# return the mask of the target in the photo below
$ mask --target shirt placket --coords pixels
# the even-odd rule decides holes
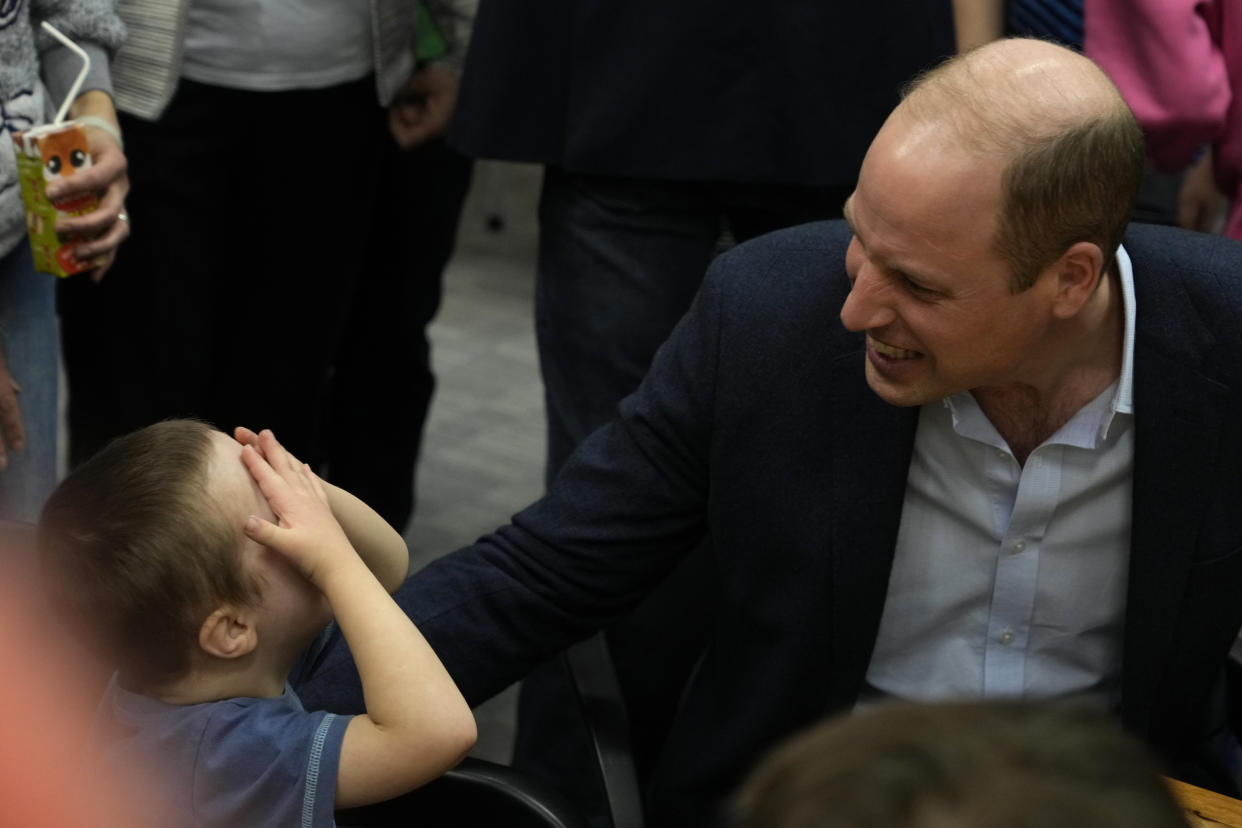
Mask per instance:
[[[1060,484],[1061,466],[1052,455],[1059,453],[1061,446],[1043,445],[1030,455],[1019,476],[1012,512],[1002,534],[997,553],[995,577],[988,617],[983,670],[983,697],[1018,697],[1023,693],[1026,661],[1029,652],[1031,625],[1037,591],[1040,550],[1047,526],[1055,510]],[[1008,463],[1017,463],[1010,454]]]

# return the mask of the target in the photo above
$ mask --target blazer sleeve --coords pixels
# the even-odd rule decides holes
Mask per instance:
[[[724,268],[717,264],[709,274],[692,307],[657,354],[641,387],[621,403],[617,417],[582,443],[541,500],[513,517],[511,523],[463,550],[437,560],[411,578],[395,596],[421,629],[469,700],[475,703],[499,691],[546,657],[587,636],[608,621],[636,605],[705,535],[708,491],[707,461],[711,440],[721,307],[729,284]]]

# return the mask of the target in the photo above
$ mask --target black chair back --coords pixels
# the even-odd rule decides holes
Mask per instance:
[[[571,803],[559,792],[512,768],[481,759],[467,758],[457,767],[425,786],[395,799],[363,807],[338,811],[336,817],[338,828],[395,828],[406,825],[421,828],[458,828],[462,826],[504,826],[508,828],[588,828],[588,823]]]

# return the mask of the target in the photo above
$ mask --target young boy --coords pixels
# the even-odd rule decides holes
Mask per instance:
[[[236,430],[235,439],[196,421],[168,421],[119,438],[68,476],[51,496],[39,521],[38,540],[52,603],[118,666],[101,705],[101,743],[107,760],[136,761],[157,767],[164,783],[161,824],[208,826],[332,826],[334,810],[388,799],[425,783],[457,764],[475,742],[476,730],[470,710],[431,648],[389,595],[405,577],[409,554],[400,536],[358,499],[324,482],[289,454],[269,431]],[[350,646],[363,683],[368,713],[352,717],[303,710],[288,680],[310,667],[308,651],[333,615]]]

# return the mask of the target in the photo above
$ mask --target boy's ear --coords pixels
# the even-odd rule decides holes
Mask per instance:
[[[199,645],[206,653],[219,658],[230,659],[242,657],[254,651],[257,645],[257,630],[248,612],[241,608],[226,605],[217,609],[209,615],[200,628],[199,637]]]

